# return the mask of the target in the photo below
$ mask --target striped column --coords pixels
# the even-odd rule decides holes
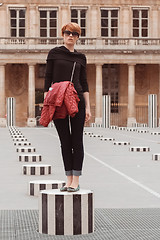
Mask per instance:
[[[6,112],[6,107],[5,92],[5,65],[4,63],[0,63],[0,127],[6,127],[6,120],[5,116]]]
[[[42,156],[39,154],[22,154],[24,155],[19,155],[19,161],[22,162],[38,162],[42,161]]]
[[[148,124],[149,128],[156,128],[157,126],[157,95],[155,94],[150,94],[148,97]]]
[[[129,150],[132,152],[149,152],[150,150],[150,148],[148,147],[131,147]]]
[[[51,165],[37,165],[39,164],[33,165],[34,164],[30,165],[23,165],[23,174],[26,175],[46,175],[51,174]]]
[[[46,190],[40,192],[39,201],[39,232],[52,235],[69,235],[86,234],[94,232],[94,221],[93,192],[89,190],[81,190],[77,192],[73,193],[64,192],[60,192],[60,190]]]
[[[7,100],[7,126],[14,126],[15,124],[15,98],[11,97],[10,96]]]
[[[65,185],[65,181],[55,180],[46,180],[42,179],[44,180],[40,180],[30,181],[29,184],[29,195],[34,196],[39,196],[40,191],[44,190],[55,189],[59,189]]]
[[[110,128],[110,110],[111,112],[110,105],[110,95],[103,95],[103,113],[102,122],[102,126],[105,128]]]

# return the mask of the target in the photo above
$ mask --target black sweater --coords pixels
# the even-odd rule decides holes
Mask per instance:
[[[76,90],[79,96],[81,104],[79,105],[84,105],[83,91],[84,92],[88,92],[88,86],[86,76],[86,58],[84,54],[80,53],[75,50],[74,52],[70,52],[66,47],[62,46],[51,49],[49,53],[47,58],[47,62],[45,80],[45,84],[44,91],[48,91],[52,83],[64,81],[70,81],[74,62],[76,62],[76,65],[73,77],[73,83]]]

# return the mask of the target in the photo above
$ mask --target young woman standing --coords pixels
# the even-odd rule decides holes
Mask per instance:
[[[67,181],[65,186],[59,190],[64,191],[74,192],[80,190],[79,181],[79,177],[82,173],[82,168],[84,156],[83,141],[83,133],[84,123],[90,120],[91,115],[90,108],[89,97],[89,93],[87,81],[86,76],[86,58],[84,54],[77,52],[74,48],[77,41],[81,33],[81,29],[77,23],[69,23],[65,25],[61,28],[64,44],[65,45],[51,49],[48,55],[47,60],[46,72],[45,83],[45,96],[52,83],[64,81],[70,81],[74,63],[76,63],[73,78],[73,83],[76,90],[78,94],[80,101],[78,105],[79,112],[72,118],[68,116],[64,119],[59,119],[53,120],[58,133],[61,144],[61,148],[65,171],[67,177]]]

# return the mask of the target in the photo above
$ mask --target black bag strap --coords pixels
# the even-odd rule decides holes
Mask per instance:
[[[70,80],[72,83],[73,79],[74,72],[75,70],[76,62],[74,62],[72,70],[71,78]]]

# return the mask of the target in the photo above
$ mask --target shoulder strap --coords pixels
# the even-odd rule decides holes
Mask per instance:
[[[73,67],[71,77],[70,81],[72,82],[73,81],[73,77],[76,64],[76,63],[75,61]]]

